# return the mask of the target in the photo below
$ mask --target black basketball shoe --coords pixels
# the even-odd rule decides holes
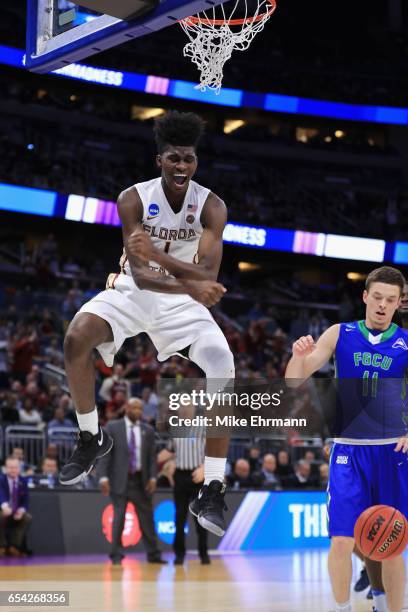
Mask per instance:
[[[86,431],[80,431],[77,444],[72,454],[60,472],[59,480],[62,485],[71,485],[79,483],[92,469],[97,459],[109,453],[113,445],[113,439],[99,426],[98,434],[94,435]]]
[[[209,485],[204,485],[201,489],[196,499],[191,502],[189,506],[190,512],[197,518],[198,522],[202,527],[220,537],[224,535],[226,528],[225,520],[223,514],[227,507],[224,500],[225,490],[225,484],[216,480],[212,480]]]
[[[354,586],[354,591],[356,592],[360,592],[365,590],[370,584],[368,575],[367,571],[365,567],[364,566],[360,573],[360,577],[359,578]]]

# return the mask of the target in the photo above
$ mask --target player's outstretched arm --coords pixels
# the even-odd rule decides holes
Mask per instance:
[[[292,356],[286,368],[285,377],[288,380],[288,386],[298,386],[315,372],[319,370],[324,364],[328,362],[335,350],[339,335],[339,330],[340,326],[336,324],[327,329],[315,343],[311,335],[301,337],[293,343],[292,350]],[[292,385],[289,381],[292,380]]]
[[[211,192],[206,201],[201,214],[201,221],[204,229],[199,244],[195,262],[190,263],[181,261],[173,257],[171,253],[155,248],[147,234],[135,233],[129,237],[129,248],[134,254],[144,259],[154,261],[165,269],[176,278],[198,280],[216,280],[217,278],[222,258],[223,244],[222,239],[227,217],[226,207],[223,201]]]
[[[204,281],[200,282],[168,277],[149,269],[146,259],[135,255],[129,245],[130,236],[145,235],[142,226],[143,206],[136,188],[132,187],[119,194],[118,203],[118,211],[122,224],[123,241],[135,284],[140,288],[163,293],[180,294],[188,294],[200,303],[208,307],[215,305],[226,291],[224,287],[218,283],[211,281]]]

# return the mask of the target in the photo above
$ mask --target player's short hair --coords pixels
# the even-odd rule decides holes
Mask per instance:
[[[163,153],[168,145],[179,146],[190,146],[196,149],[199,141],[204,131],[205,122],[197,114],[190,112],[179,112],[175,110],[170,110],[155,120],[154,129],[155,140],[159,154]]]
[[[400,289],[400,295],[403,291],[403,289],[406,282],[405,278],[401,272],[397,269],[392,267],[387,266],[383,266],[370,272],[366,279],[365,288],[368,292],[372,283],[379,282],[398,286]]]

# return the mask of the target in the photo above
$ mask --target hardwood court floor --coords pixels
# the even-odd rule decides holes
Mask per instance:
[[[201,566],[195,555],[190,555],[184,566],[175,566],[170,563],[165,566],[147,564],[142,555],[129,555],[121,566],[114,566],[102,556],[73,557],[43,557],[20,561],[2,560],[0,566],[0,590],[64,590],[70,592],[70,608],[48,608],[35,606],[35,610],[53,610],[117,612],[151,612],[161,610],[183,612],[330,612],[333,607],[326,567],[327,551],[316,550],[304,552],[273,552],[261,554],[240,554],[213,556],[211,566]],[[360,612],[368,612],[372,610],[371,602],[365,598],[365,594],[353,596],[354,610]],[[28,607],[16,606],[9,610],[27,612]],[[356,565],[355,576],[359,573]]]

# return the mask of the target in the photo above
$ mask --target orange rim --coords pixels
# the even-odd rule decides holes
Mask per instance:
[[[254,23],[261,21],[269,17],[275,10],[277,5],[276,0],[267,0],[270,5],[268,9],[263,13],[255,17],[255,16],[244,18],[228,20],[222,19],[213,19],[203,18],[195,16],[191,16],[181,20],[188,26],[189,24],[194,25],[200,24],[221,26],[225,24],[233,26]]]

